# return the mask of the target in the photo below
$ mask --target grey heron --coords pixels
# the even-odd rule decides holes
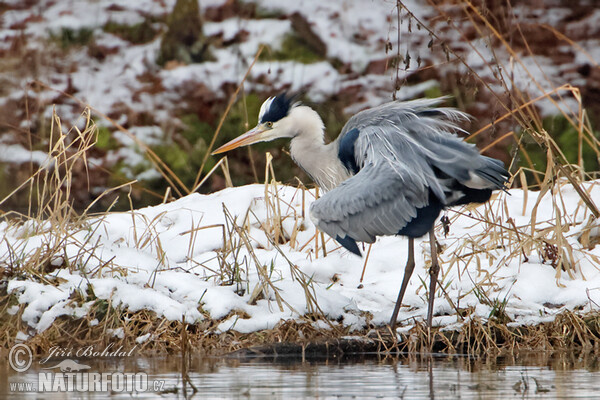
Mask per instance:
[[[429,233],[431,260],[427,320],[428,327],[432,322],[434,297],[439,269],[434,224],[441,211],[450,206],[489,201],[493,189],[504,189],[509,176],[501,161],[481,155],[475,146],[462,140],[455,133],[464,131],[456,124],[469,116],[455,109],[439,106],[444,98],[391,102],[359,112],[349,119],[336,140],[326,145],[324,138],[324,125],[318,113],[284,93],[267,99],[261,106],[257,126],[244,134],[218,148],[213,155],[255,143],[289,137],[291,158],[323,189],[324,194],[310,205],[310,216],[316,226],[354,254],[361,256],[357,241],[371,243],[380,235],[402,235],[408,237],[408,257],[402,283],[389,325],[394,328],[402,301],[415,265],[414,256],[414,239]]]

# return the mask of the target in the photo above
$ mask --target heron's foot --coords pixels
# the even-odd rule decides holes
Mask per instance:
[[[426,319],[428,328],[431,328],[432,326],[433,311],[436,287],[439,271],[440,270],[439,265],[437,253],[437,246],[433,227],[429,232],[430,246],[432,262],[431,266],[429,270],[430,278],[428,304],[427,319]]]

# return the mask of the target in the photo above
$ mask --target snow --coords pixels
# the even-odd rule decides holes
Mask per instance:
[[[406,239],[401,237],[382,237],[372,246],[362,284],[359,280],[366,260],[347,252],[330,239],[326,239],[327,257],[315,249],[315,228],[308,217],[308,208],[315,195],[293,187],[271,184],[231,188],[209,195],[193,194],[167,204],[87,219],[83,228],[74,228],[64,240],[64,249],[55,258],[55,266],[67,259],[72,268],[62,267],[49,274],[44,284],[35,278],[14,277],[9,280],[7,289],[23,308],[22,318],[33,334],[47,330],[58,316],[84,317],[96,298],[106,300],[113,306],[132,311],[147,310],[167,319],[195,323],[207,318],[217,321],[216,333],[231,330],[250,332],[272,328],[282,321],[291,319],[299,321],[318,307],[328,319],[356,329],[365,328],[368,320],[378,325],[388,322],[397,295],[406,259]],[[438,229],[438,239],[443,249],[440,255],[442,285],[448,298],[438,290],[436,294],[434,325],[454,330],[462,323],[448,299],[459,308],[473,307],[474,315],[487,320],[493,308],[489,302],[506,302],[505,311],[514,325],[539,323],[551,320],[562,310],[592,311],[600,304],[600,247],[584,248],[578,239],[586,229],[597,225],[569,183],[559,181],[560,190],[537,199],[539,192],[528,192],[526,206],[524,193],[519,189],[497,194],[489,204],[449,210],[450,232],[446,238]],[[0,245],[0,259],[26,259],[53,239],[49,224],[31,222],[21,226],[3,223],[0,231],[6,239]],[[421,282],[428,281],[429,243],[423,238],[416,241],[416,267],[398,317],[403,329],[426,316],[426,291]],[[532,234],[539,240],[553,242],[557,220],[562,224],[565,241],[573,255],[570,272],[558,270],[535,244],[522,242]],[[295,238],[275,246],[272,234],[278,208],[281,214],[287,239],[295,232]],[[600,180],[582,184],[594,202],[600,203]],[[70,299],[76,290],[86,299],[80,305]],[[243,228],[248,236],[238,234],[233,227]],[[535,210],[536,219],[534,231],[530,225]],[[488,302],[476,294],[483,291]],[[514,233],[514,225],[519,230],[519,239]],[[309,300],[305,286],[314,298]]]
[[[119,11],[108,11],[109,7],[116,2],[112,0],[101,0],[89,1],[69,0],[58,2],[50,0],[41,0],[32,9],[16,10],[8,10],[2,14],[2,23],[7,27],[18,24],[25,24],[26,28],[24,33],[38,37],[44,37],[50,32],[55,32],[63,28],[77,29],[86,28],[99,28],[109,21],[120,23],[135,24],[143,21],[142,14],[151,15],[167,14],[173,7],[175,0],[160,1],[146,0],[132,2]],[[32,10],[37,18],[35,23],[28,23],[32,17]]]
[[[192,82],[204,84],[216,97],[223,97],[222,88],[225,83],[239,84],[261,43],[276,51],[286,34],[293,32],[290,20],[273,18],[251,19],[232,17],[220,22],[206,22],[203,27],[206,36],[221,34],[226,41],[242,31],[248,32],[245,40],[228,47],[213,49],[214,61],[162,70],[154,64],[160,44],[160,37],[146,44],[133,45],[107,32],[103,32],[102,27],[109,21],[133,25],[153,15],[160,16],[168,15],[175,1],[115,2],[111,0],[94,1],[44,1],[31,9],[7,10],[0,21],[0,37],[13,40],[19,35],[25,35],[29,39],[25,45],[30,49],[44,49],[48,47],[48,37],[64,28],[76,30],[83,28],[92,29],[95,44],[115,51],[101,60],[90,57],[87,48],[71,49],[57,60],[62,69],[42,68],[40,79],[58,90],[66,90],[69,83],[74,88],[76,97],[108,116],[115,109],[122,113],[122,104],[137,112],[151,112],[158,123],[164,123],[173,119],[173,112],[184,100],[176,91]],[[327,46],[328,56],[353,65],[356,70],[362,70],[369,61],[385,58],[384,44],[391,33],[386,22],[394,12],[396,1],[371,1],[368,8],[362,1],[325,2],[312,0],[278,2],[263,0],[256,7],[265,10],[283,10],[287,16],[296,11],[302,13]],[[251,77],[245,84],[245,90],[265,90],[263,80],[258,77],[266,76],[271,84],[267,89],[292,86],[293,90],[304,90],[315,102],[339,90],[341,81],[353,80],[352,76],[340,73],[327,62],[306,65],[290,62],[260,62],[254,67]],[[139,78],[146,73],[157,74],[165,90],[148,94],[144,89],[145,83]],[[71,105],[60,105],[59,110],[64,121],[75,120],[81,110]],[[386,91],[378,91],[379,100],[389,99],[393,81],[386,75],[385,80]],[[203,10],[210,6],[221,5],[225,0],[199,2]],[[30,77],[14,77],[24,81],[16,86],[24,87]],[[422,15],[424,8],[413,3],[412,8]],[[19,89],[10,93],[18,98],[24,95]],[[36,96],[53,98],[55,93],[46,94],[42,92]],[[17,31],[10,27],[23,25],[23,31]],[[361,34],[365,39],[356,39],[354,34]],[[411,36],[423,36],[421,31]],[[63,69],[70,69],[68,75]]]
[[[30,151],[20,145],[14,144],[11,145],[7,144],[2,144],[0,141],[0,162],[13,163],[24,163],[31,162],[35,163],[39,165],[44,165],[48,159],[48,154],[38,150]]]
[[[136,339],[136,343],[141,344],[149,340],[152,335],[151,333],[147,333],[147,334],[142,335],[137,338]]]
[[[366,261],[343,250],[331,239],[326,241],[327,258],[315,246],[315,228],[307,214],[313,195],[294,188],[250,185],[207,195],[192,194],[169,204],[86,219],[84,228],[73,227],[68,237],[55,237],[50,222],[14,224],[0,221],[0,260],[33,260],[38,250],[60,242],[63,251],[49,262],[57,268],[46,283],[18,276],[8,281],[8,291],[16,296],[32,334],[48,329],[56,318],[63,316],[79,318],[87,314],[95,299],[89,298],[88,285],[96,297],[131,311],[148,310],[160,317],[193,323],[208,318],[218,321],[217,330],[249,332],[271,328],[283,320],[298,319],[315,309],[302,283],[306,282],[325,316],[359,330],[369,321],[383,325],[391,315],[406,260],[406,239],[399,237],[380,238],[371,249],[363,282],[359,281]],[[49,47],[48,37],[64,28],[93,28],[95,44],[115,50],[100,61],[90,56],[86,48],[73,48],[60,57],[51,57],[55,66],[40,69],[38,79],[61,91],[71,85],[74,95],[104,114],[116,114],[118,122],[129,127],[128,114],[151,112],[155,120],[150,126],[129,126],[130,133],[147,146],[160,143],[163,125],[173,124],[175,111],[186,101],[179,92],[190,84],[203,85],[217,97],[225,98],[224,83],[239,84],[261,43],[276,50],[292,28],[289,19],[245,19],[237,17],[203,24],[206,36],[222,34],[225,41],[246,30],[248,39],[227,47],[213,49],[214,61],[161,70],[155,63],[161,38],[136,46],[100,29],[108,21],[134,24],[149,16],[164,16],[172,10],[175,0],[97,1],[42,1],[29,9],[6,10],[0,17],[0,47],[7,50],[20,34],[27,38],[24,51]],[[578,239],[585,233],[598,237],[598,226],[571,186],[561,183],[561,197],[548,192],[535,208],[538,192],[528,192],[526,207],[524,192],[514,189],[481,207],[448,211],[453,224],[447,238],[440,232],[442,280],[449,299],[461,308],[473,307],[475,315],[487,319],[492,309],[475,294],[484,289],[492,302],[507,300],[506,311],[516,325],[541,323],[566,310],[595,310],[600,301],[599,248],[585,249]],[[265,91],[288,87],[305,92],[316,103],[347,88],[359,87],[364,100],[345,109],[350,114],[390,99],[394,89],[394,68],[382,74],[362,73],[368,64],[395,55],[397,35],[402,37],[400,55],[409,51],[438,69],[448,64],[444,56],[425,49],[430,37],[403,13],[398,27],[396,1],[259,0],[258,9],[302,14],[327,46],[327,57],[351,66],[351,73],[333,67],[329,61],[306,64],[290,61],[256,62],[243,89]],[[488,39],[455,44],[466,64],[498,93],[505,92],[492,66],[494,59],[507,62],[500,69],[501,77],[534,98],[564,83],[575,66],[600,59],[600,41],[593,38],[578,43],[584,51],[574,51],[574,62],[555,66],[550,57],[522,55],[512,62],[505,48],[490,48]],[[417,240],[417,265],[399,317],[404,329],[426,314],[426,291],[421,282],[427,280],[428,241]],[[47,164],[48,155],[4,140],[0,141],[0,162]],[[109,151],[104,160],[109,164],[124,160],[136,167],[147,161],[131,138],[117,131],[114,136],[124,147]],[[563,272],[552,265],[539,242],[555,243],[557,219],[563,225],[563,260],[573,267]],[[568,10],[556,8],[529,16],[517,6],[514,11],[519,22],[554,25],[564,19]],[[435,325],[453,329],[462,323],[443,294],[437,293]],[[0,104],[22,101],[29,76],[10,76],[14,86]],[[396,94],[399,99],[415,98],[439,83],[432,80],[402,87]],[[285,244],[273,245],[273,200],[280,205]],[[439,18],[431,7],[410,0],[402,3],[420,19]],[[60,104],[55,107],[63,121],[78,119],[81,105]],[[152,179],[160,176],[154,168],[138,174],[123,167],[127,179]],[[570,29],[597,27],[600,14],[597,10]],[[36,99],[48,104],[45,115],[49,117],[56,92],[39,91]],[[164,90],[150,91],[142,78],[146,73],[156,77]],[[543,116],[560,111],[548,100],[537,103]],[[585,184],[596,204],[600,204],[598,181]],[[576,113],[578,106],[573,99],[563,99],[559,104]],[[224,0],[200,1],[201,9],[222,4]],[[76,291],[88,300],[78,305],[70,296]],[[247,232],[247,240],[234,233],[233,224]],[[471,74],[464,66],[456,62],[457,73]],[[400,81],[416,70],[399,71]],[[491,215],[496,225],[479,220]],[[521,235],[514,236],[511,218]],[[388,41],[392,44],[391,54],[385,51]]]
[[[152,17],[161,21],[172,10],[175,0],[146,0],[130,2],[109,0],[78,0],[58,1],[43,0],[32,6],[6,10],[0,17],[0,48],[8,50],[21,38],[25,38],[22,53],[32,52],[53,62],[38,66],[34,75],[14,70],[8,78],[10,84],[0,104],[22,104],[25,96],[34,96],[46,110],[42,114],[49,118],[58,92],[46,90],[28,94],[24,89],[34,79],[44,82],[57,91],[66,91],[88,104],[96,111],[111,116],[148,144],[155,144],[158,139],[148,127],[134,127],[137,115],[152,115],[156,128],[168,131],[169,126],[180,124],[176,117],[188,101],[185,89],[191,86],[210,91],[210,95],[225,102],[228,91],[223,90],[225,84],[239,85],[260,45],[264,44],[277,51],[286,34],[293,32],[289,16],[296,12],[300,13],[327,47],[327,60],[309,65],[293,61],[256,62],[244,85],[244,91],[272,92],[285,88],[305,93],[312,101],[319,102],[352,87],[359,87],[362,95],[359,103],[350,105],[344,110],[349,114],[367,106],[378,105],[390,99],[395,89],[396,70],[391,63],[384,73],[372,73],[365,70],[369,64],[409,53],[413,62],[398,72],[399,81],[404,82],[396,97],[405,99],[422,96],[424,90],[440,83],[432,81],[408,84],[407,78],[421,69],[415,67],[417,57],[422,59],[422,66],[435,66],[441,77],[458,72],[470,76],[474,71],[496,94],[505,93],[504,80],[532,99],[566,83],[585,86],[587,79],[575,72],[580,65],[600,59],[598,39],[579,40],[577,51],[566,51],[574,54],[574,61],[557,63],[550,57],[536,54],[535,59],[523,51],[516,60],[504,47],[491,48],[488,39],[463,40],[459,32],[469,31],[468,22],[454,19],[458,32],[441,25],[440,10],[451,11],[451,5],[434,7],[412,0],[403,2],[404,9],[398,13],[398,2],[391,0],[345,0],[329,2],[318,0],[261,0],[256,2],[257,14],[282,13],[282,18],[244,18],[232,16],[219,22],[206,21],[203,26],[205,36],[221,35],[226,42],[243,32],[244,40],[228,46],[212,48],[214,61],[162,69],[155,63],[160,45],[160,36],[146,44],[132,44],[101,29],[108,22],[123,23],[131,26]],[[93,41],[96,46],[111,50],[101,59],[93,58],[86,46],[59,51],[50,37],[64,29],[93,29]],[[563,23],[571,11],[557,6],[537,11],[516,4],[514,11],[516,20],[525,24],[557,26]],[[136,160],[136,172],[124,170],[127,178],[145,180],[160,177],[149,162],[140,173],[141,155],[129,141],[124,141],[125,152],[109,150],[104,159],[109,165],[120,159]],[[427,45],[431,38],[427,30],[419,27],[406,10],[434,28],[442,41],[447,41],[469,67],[447,61],[443,52],[430,50]],[[43,161],[38,151],[27,156],[28,149],[11,147],[10,142],[0,142],[0,162],[19,163],[29,159],[39,164]],[[556,104],[547,99],[536,102],[542,116],[559,114],[561,110],[577,115],[579,104],[567,96]],[[55,107],[64,123],[75,121],[81,113],[81,103],[67,102]],[[595,29],[600,16],[597,10],[578,22],[568,22],[569,29],[577,31]],[[222,5],[226,0],[200,1],[201,10]],[[7,136],[18,137],[19,131],[9,129]],[[156,80],[153,88],[145,79],[149,76]],[[155,22],[155,26],[164,32],[165,23]],[[338,62],[351,68],[333,68]],[[100,118],[99,124],[108,124]]]

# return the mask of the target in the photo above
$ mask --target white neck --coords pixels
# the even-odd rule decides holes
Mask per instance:
[[[336,143],[324,144],[324,125],[318,114],[308,106],[298,106],[293,108],[284,123],[289,125],[284,128],[289,132],[293,132],[290,147],[290,153],[295,162],[310,175],[313,180],[320,186],[323,191],[329,191],[351,176],[338,158]]]

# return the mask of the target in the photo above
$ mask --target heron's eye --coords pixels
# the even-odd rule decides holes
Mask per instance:
[[[265,124],[267,128],[272,128],[273,126],[273,122],[269,121],[265,123]]]

